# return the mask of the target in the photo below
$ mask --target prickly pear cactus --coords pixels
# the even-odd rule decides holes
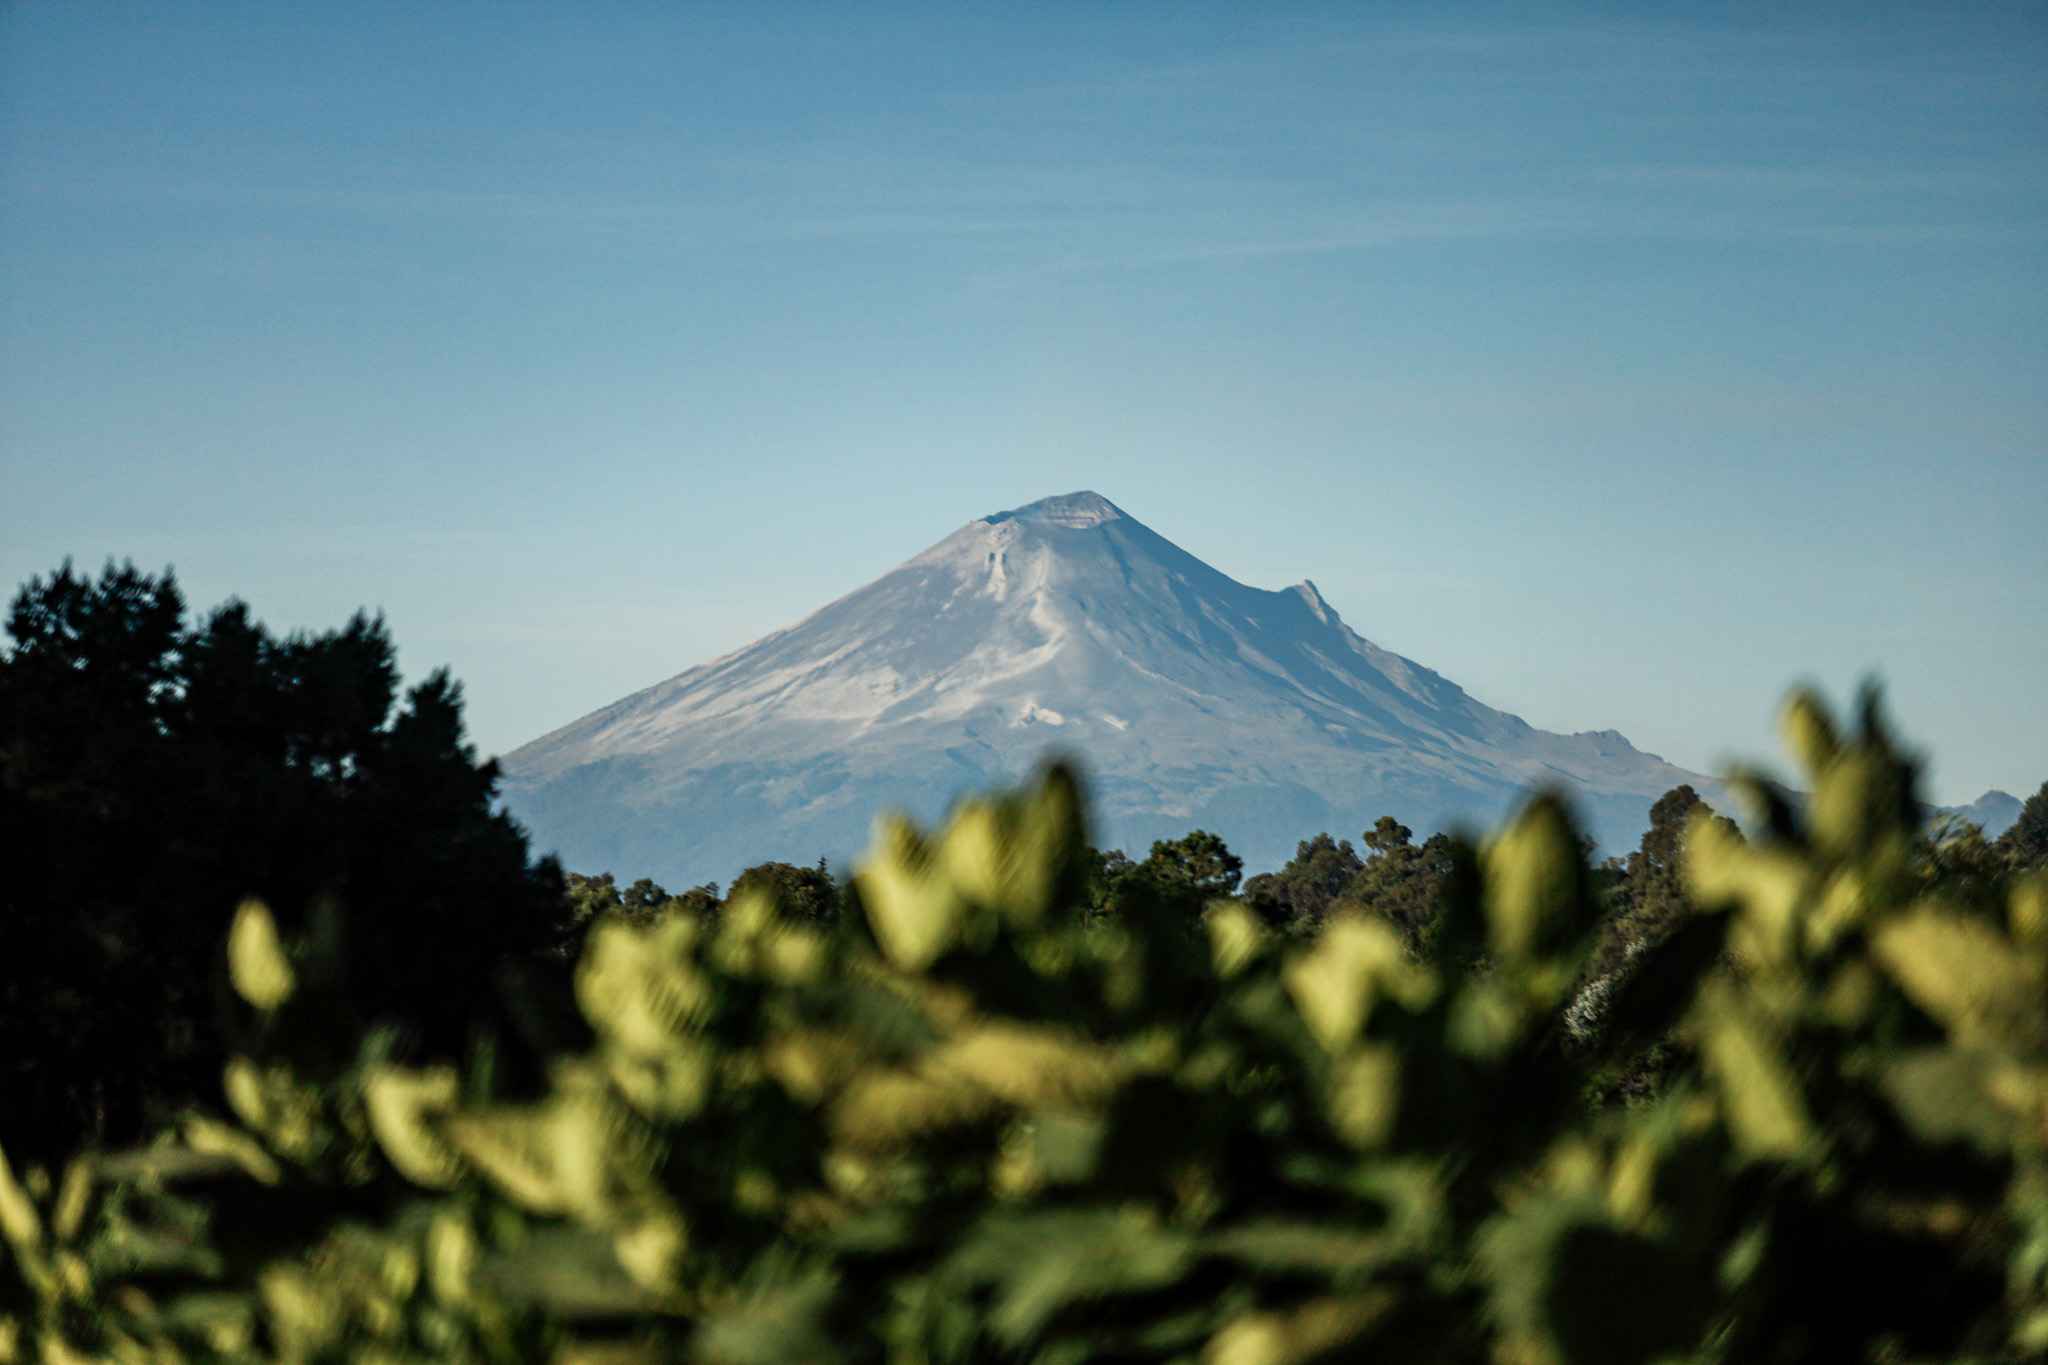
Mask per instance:
[[[1055,768],[1025,791],[965,804],[935,833],[885,820],[853,885],[861,913],[823,927],[756,893],[719,917],[600,923],[586,940],[576,990],[596,1043],[556,1062],[546,1095],[513,1102],[481,1076],[394,1064],[380,1038],[349,1044],[320,943],[284,944],[261,906],[246,906],[230,941],[231,976],[261,1027],[224,1084],[235,1122],[198,1118],[143,1152],[83,1156],[59,1179],[1,1171],[0,1360],[943,1362],[1177,1361],[1243,1365],[1346,1359],[1527,1362],[2020,1360],[2048,1349],[2048,881],[1956,898],[1926,871],[1911,772],[1871,715],[1847,738],[1804,696],[1786,724],[1810,792],[1800,808],[1754,777],[1755,838],[1701,825],[1686,870],[1700,910],[1607,981],[1585,975],[1602,912],[1568,808],[1540,795],[1485,846],[1459,846],[1431,961],[1414,961],[1382,921],[1338,918],[1312,943],[1271,938],[1242,903],[1217,902],[1196,926],[1135,895],[1111,915],[1083,913],[1084,810],[1073,776]],[[1653,1043],[1682,1059],[1654,1102],[1601,1108],[1595,1078]]]

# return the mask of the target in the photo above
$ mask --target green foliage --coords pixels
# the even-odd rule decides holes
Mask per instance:
[[[463,740],[460,687],[438,672],[400,697],[393,645],[382,623],[358,615],[337,631],[274,637],[234,601],[189,626],[175,581],[111,566],[95,581],[65,568],[20,590],[6,620],[12,646],[0,655],[0,819],[10,856],[0,906],[8,937],[0,959],[0,1138],[15,1155],[49,1162],[83,1142],[132,1143],[186,1105],[214,1092],[222,1064],[219,947],[238,902],[256,895],[296,922],[324,898],[346,897],[354,1005],[367,1017],[403,1022],[424,1051],[455,1057],[496,1010],[500,960],[532,961],[559,933],[561,882],[551,862],[530,867],[524,835],[493,808],[496,774]]]
[[[1726,833],[1736,827],[1700,799],[1691,785],[1682,785],[1662,795],[1649,810],[1650,823],[1637,848],[1624,858],[1610,858],[1595,871],[1608,901],[1608,920],[1595,962],[1596,976],[1623,970],[1635,954],[1664,936],[1694,912],[1682,875],[1682,857],[1686,832],[1694,819],[1716,819]]]
[[[1446,834],[1433,835],[1419,846],[1412,843],[1412,830],[1384,815],[1362,837],[1368,851],[1362,866],[1327,909],[1329,914],[1359,914],[1383,917],[1397,930],[1410,956],[1425,956],[1435,932],[1444,880],[1452,869],[1452,842]]]
[[[1243,867],[1242,860],[1230,851],[1220,836],[1197,828],[1179,840],[1154,842],[1146,862],[1139,867],[1163,885],[1174,888],[1182,894],[1206,901],[1230,896],[1237,890]]]
[[[837,919],[841,906],[841,893],[822,858],[814,868],[779,862],[766,862],[745,869],[733,882],[730,896],[736,901],[753,891],[765,892],[777,898],[786,912],[799,918],[822,923]]]
[[[1336,841],[1326,832],[1300,843],[1295,858],[1277,872],[1251,877],[1243,887],[1248,905],[1271,927],[1295,937],[1313,937],[1332,917],[1364,915],[1383,919],[1396,931],[1411,957],[1428,953],[1436,931],[1445,883],[1454,868],[1453,843],[1449,835],[1435,834],[1419,846],[1412,843],[1412,829],[1384,815],[1362,836],[1367,855],[1361,859],[1349,841]]]
[[[1154,841],[1147,859],[1133,864],[1120,849],[1104,854],[1088,847],[1081,854],[1085,904],[1094,911],[1112,913],[1144,903],[1137,913],[1158,915],[1192,924],[1213,901],[1230,897],[1238,888],[1243,861],[1230,851],[1220,836],[1198,828],[1179,839]]]
[[[642,878],[625,888],[618,887],[611,872],[592,876],[573,873],[564,874],[572,927],[580,931],[601,918],[616,917],[643,924],[677,913],[715,915],[723,903],[716,883],[707,883],[675,896],[650,879]]]
[[[2048,782],[2044,782],[2039,790],[2027,799],[2015,823],[2002,834],[1997,842],[1998,849],[2018,869],[2038,868],[2048,864]]]
[[[593,876],[570,873],[565,876],[572,931],[579,934],[601,918],[617,918],[642,926],[680,913],[715,919],[726,904],[716,883],[705,883],[675,896],[650,879],[643,878],[622,889],[609,872]],[[814,868],[769,861],[744,869],[733,882],[730,899],[737,900],[753,889],[776,895],[789,913],[820,922],[832,921],[840,913],[842,894],[822,858]]]
[[[1275,873],[1261,874],[1248,880],[1244,888],[1246,899],[1266,923],[1285,932],[1299,934],[1312,933],[1321,923],[1332,904],[1364,869],[1365,865],[1348,840],[1335,841],[1326,831],[1299,843],[1295,858]]]
[[[251,1041],[225,1073],[234,1122],[195,1117],[144,1151],[0,1177],[2,1356],[71,1360],[1098,1361],[1262,1365],[1340,1359],[1529,1362],[2012,1360],[2048,1351],[2048,876],[2007,879],[1994,897],[1952,898],[1915,825],[1914,775],[1870,712],[1852,736],[1800,696],[1786,725],[1812,792],[1802,812],[1751,776],[1734,784],[1760,807],[1755,840],[1695,813],[1681,842],[1688,913],[1638,955],[1590,1025],[1570,1031],[1607,908],[1566,806],[1540,794],[1484,847],[1443,844],[1430,956],[1418,961],[1387,914],[1334,913],[1312,941],[1276,937],[1243,902],[1216,901],[1197,926],[1149,893],[1101,909],[1075,780],[1058,768],[1024,791],[961,805],[941,831],[885,822],[836,921],[804,914],[772,877],[736,891],[719,913],[600,918],[585,940],[576,992],[595,1042],[556,1061],[546,1094],[512,1098],[481,1068],[397,1066],[380,1038],[338,1049],[335,952],[317,931],[283,935],[253,903],[235,921],[229,955]],[[1585,1099],[1599,1068],[1675,1029],[1692,1058],[1645,1104],[1605,1109]],[[1381,858],[1409,844],[1382,829]]]
[[[1712,811],[1690,785],[1682,785],[1662,795],[1650,808],[1649,825],[1636,849],[1623,858],[1609,858],[1599,870],[1609,898],[1612,940],[1625,944],[1656,937],[1660,930],[1692,909],[1681,877],[1681,855],[1686,825],[1694,810]]]

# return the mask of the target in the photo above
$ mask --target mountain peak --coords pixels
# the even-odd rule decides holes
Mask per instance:
[[[1318,621],[1328,624],[1335,618],[1336,614],[1311,580],[1306,580],[1289,590],[1302,598]]]
[[[1993,789],[1987,791],[1975,801],[1965,806],[1936,808],[1937,812],[1959,817],[1979,826],[1987,839],[1995,839],[2016,823],[2023,809],[2023,802],[2003,790]]]
[[[1084,490],[1073,493],[1048,497],[1015,509],[994,514],[984,519],[990,526],[1010,520],[1048,523],[1078,529],[1088,529],[1110,521],[1127,519],[1124,513],[1107,499],[1092,491]]]
[[[790,862],[855,854],[875,810],[896,807],[930,819],[962,788],[1013,781],[1041,759],[1049,741],[1083,760],[1093,778],[1099,839],[1139,850],[1197,827],[1223,835],[1250,866],[1277,866],[1317,829],[1350,835],[1386,814],[1420,830],[1496,819],[1534,782],[1569,782],[1590,825],[1615,849],[1634,843],[1651,800],[1682,782],[1707,782],[1608,737],[1549,735],[1475,701],[1453,683],[1349,630],[1312,581],[1273,592],[1241,583],[1179,548],[1092,491],[1081,490],[983,518],[793,625],[603,709],[504,758],[505,798],[542,848],[555,847],[577,868],[619,870],[688,886],[771,856]]]

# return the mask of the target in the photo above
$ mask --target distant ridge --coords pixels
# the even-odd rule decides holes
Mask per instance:
[[[1298,840],[1325,829],[1352,839],[1384,813],[1418,829],[1493,821],[1531,784],[1570,788],[1596,835],[1610,851],[1632,846],[1654,798],[1681,782],[1708,790],[1711,781],[1637,750],[1614,730],[1558,736],[1476,702],[1450,681],[1353,633],[1310,581],[1276,592],[1244,586],[1169,542],[1098,494],[1084,490],[978,519],[880,578],[757,642],[635,694],[520,748],[503,760],[509,808],[572,868],[653,877],[676,886],[720,878],[761,859],[842,861],[862,848],[874,813],[894,806],[931,819],[961,790],[1020,776],[1051,751],[1077,755],[1090,779],[1101,841],[1138,850],[1199,825],[1222,834],[1254,869],[1283,863]]]
[[[1975,801],[1965,806],[1935,808],[1937,813],[1957,817],[1977,824],[1987,839],[1996,839],[2017,821],[2023,808],[2021,800],[2002,790],[1993,789],[1986,792]]]

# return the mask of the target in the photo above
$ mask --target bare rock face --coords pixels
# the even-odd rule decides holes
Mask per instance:
[[[543,849],[557,849],[568,866],[690,885],[766,859],[842,862],[863,847],[875,812],[898,807],[930,820],[960,791],[1023,775],[1051,752],[1075,756],[1091,780],[1098,843],[1142,849],[1198,826],[1220,833],[1254,870],[1286,861],[1298,840],[1325,829],[1350,838],[1387,813],[1420,830],[1494,821],[1526,787],[1546,783],[1569,788],[1594,833],[1609,850],[1631,847],[1656,796],[1685,781],[1707,790],[1708,780],[1634,749],[1618,732],[1554,735],[1474,701],[1452,682],[1355,634],[1309,581],[1278,592],[1247,587],[1194,558],[1094,493],[1082,491],[977,520],[879,579],[760,641],[627,698],[519,749],[504,760],[506,800]]]

